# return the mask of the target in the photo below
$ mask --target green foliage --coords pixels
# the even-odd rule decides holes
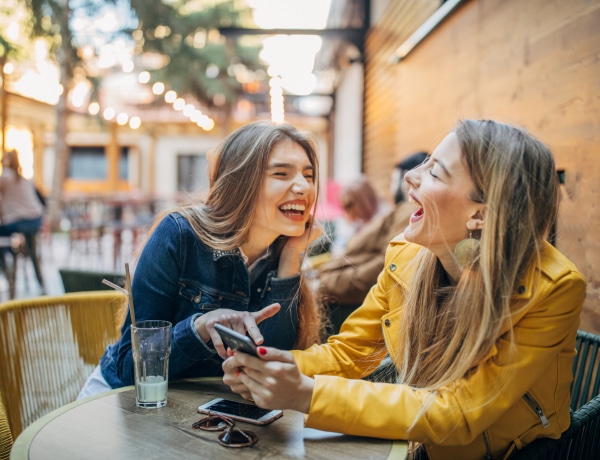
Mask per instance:
[[[115,4],[116,0],[22,0],[30,14],[30,29],[32,38],[37,37],[48,39],[50,46],[49,52],[57,61],[63,74],[70,82],[76,68],[84,68],[84,63],[79,54],[78,46],[74,42],[71,27],[69,21],[73,7],[83,8],[92,13],[103,5],[108,4]]]
[[[249,45],[239,40],[227,41],[218,34],[217,28],[221,26],[239,26],[249,15],[248,8],[238,9],[235,1],[225,0],[219,2],[185,1],[170,1],[166,4],[159,0],[131,0],[131,5],[139,20],[139,28],[143,33],[142,49],[147,52],[156,52],[169,57],[167,66],[151,72],[154,81],[168,81],[169,86],[180,94],[189,94],[209,106],[213,105],[213,97],[218,94],[224,95],[226,105],[233,103],[242,91],[242,86],[230,71],[231,64],[242,64],[250,70],[264,69],[258,58],[260,47],[258,43]]]
[[[20,52],[20,48],[15,45],[11,42],[4,38],[4,36],[0,34],[0,60],[4,60],[8,57],[17,57]]]
[[[136,40],[139,51],[158,53],[166,57],[167,64],[159,69],[150,69],[153,81],[167,82],[169,87],[183,95],[191,95],[208,106],[214,105],[214,95],[223,95],[225,104],[232,104],[242,92],[242,86],[231,70],[232,65],[243,66],[251,71],[264,68],[259,59],[260,46],[258,41],[226,39],[218,34],[218,28],[222,26],[241,26],[249,21],[251,10],[241,2],[232,0],[130,0],[131,11],[139,21],[137,29],[141,38]],[[86,70],[69,22],[73,10],[84,8],[89,16],[108,4],[116,4],[119,0],[21,0],[30,13],[30,24],[31,36],[47,38],[50,44],[50,53],[57,61],[68,81],[80,69],[91,79],[90,72]],[[135,31],[119,31],[130,34]]]

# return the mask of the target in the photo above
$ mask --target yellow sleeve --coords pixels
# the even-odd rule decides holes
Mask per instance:
[[[326,344],[313,346],[303,351],[291,351],[300,369],[305,375],[312,376],[319,374],[339,375],[349,378],[360,378],[372,373],[386,355],[386,349],[382,331],[381,319],[387,312],[387,300],[383,290],[379,283],[372,287],[363,304],[350,315],[343,324],[339,334],[330,337]]]

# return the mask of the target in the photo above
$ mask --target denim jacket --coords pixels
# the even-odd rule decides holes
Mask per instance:
[[[179,378],[222,375],[220,358],[209,344],[204,343],[193,326],[194,321],[199,315],[221,308],[243,311],[257,311],[273,303],[279,303],[282,309],[274,316],[265,320],[258,325],[267,345],[283,349],[291,349],[294,344],[298,327],[298,297],[300,282],[300,275],[287,278],[276,278],[278,262],[273,256],[262,259],[250,274],[239,250],[226,251],[214,250],[200,241],[185,218],[179,214],[173,212],[160,222],[148,240],[137,265],[132,287],[136,321],[149,320],[166,320],[172,322],[172,339],[169,363],[169,378]],[[134,380],[130,327],[131,321],[129,314],[124,323],[119,341],[107,347],[100,361],[101,373],[112,389],[133,384]]]

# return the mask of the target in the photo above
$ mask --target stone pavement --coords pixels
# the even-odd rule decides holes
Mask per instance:
[[[63,268],[125,273],[124,262],[132,263],[131,258],[133,251],[132,237],[131,232],[124,231],[118,253],[115,260],[114,236],[110,233],[85,240],[81,239],[72,241],[68,233],[56,233],[46,236],[40,235],[38,241],[38,253],[46,287],[46,295],[60,295],[65,293],[58,269]],[[37,281],[30,258],[19,257],[16,276],[16,289],[15,298],[29,298],[38,296],[43,294]],[[9,293],[8,284],[4,274],[0,272],[0,303],[9,300]]]

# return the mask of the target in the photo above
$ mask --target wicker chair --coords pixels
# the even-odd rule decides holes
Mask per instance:
[[[64,288],[65,293],[91,291],[110,290],[112,288],[102,283],[103,278],[109,281],[122,287],[125,287],[125,275],[120,273],[91,271],[72,269],[61,268],[59,271]]]
[[[106,346],[119,338],[121,325],[127,310],[127,295],[112,290],[108,291],[73,293],[55,297],[45,296],[29,299],[13,300],[0,305],[0,361],[2,365],[0,376],[0,392],[3,396],[13,440],[31,423],[47,413],[75,400],[84,383],[97,364]]]
[[[521,460],[596,460],[600,458],[600,356],[599,352],[600,336],[578,330],[577,345],[578,353],[573,365],[574,380],[572,386],[571,406],[572,414],[571,427],[557,440],[544,438],[536,440],[513,455],[510,459]]]
[[[0,460],[8,460],[10,456],[10,452],[12,448],[13,443],[13,439],[8,420],[2,396],[2,392],[0,390]]]

